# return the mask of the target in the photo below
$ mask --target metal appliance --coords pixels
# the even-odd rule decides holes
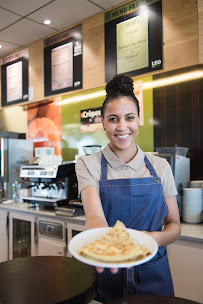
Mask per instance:
[[[58,166],[54,165],[49,165],[45,166],[35,165],[22,166],[20,172],[20,177],[24,178],[28,183],[28,187],[32,189],[30,196],[22,196],[23,201],[30,203],[34,206],[33,207],[37,204],[52,208],[57,210],[61,207],[65,208],[69,211],[70,215],[77,215],[79,211],[83,207],[79,204],[77,180],[75,170],[75,162],[67,162]],[[71,205],[78,201],[78,205],[73,208]]]
[[[0,176],[0,203],[6,199],[5,194],[4,185],[5,181],[4,177]]]
[[[39,221],[39,225],[38,246],[38,254],[39,256],[48,255],[61,256],[65,256],[66,252],[66,237],[65,233],[66,231],[65,227],[65,223],[61,221],[56,221],[44,219],[40,219]]]
[[[4,183],[0,185],[3,190],[1,195],[3,195],[2,200],[12,199],[12,184],[16,179],[21,182],[19,179],[20,175],[20,167],[29,163],[29,161],[33,156],[33,141],[26,139],[26,134],[20,134],[12,132],[0,132],[1,144],[1,157],[0,168],[1,166],[0,174],[3,179],[4,177]]]
[[[174,176],[176,188],[178,193],[176,197],[177,199],[179,209],[180,219],[182,216],[182,193],[183,187],[188,187],[190,180],[190,158],[186,157],[188,150],[188,148],[182,147],[163,147],[159,148],[154,149],[158,152],[158,156],[164,158],[168,161],[171,166],[172,171]]]

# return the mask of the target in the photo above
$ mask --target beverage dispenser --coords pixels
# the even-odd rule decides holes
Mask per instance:
[[[190,158],[186,157],[188,150],[188,148],[184,147],[159,147],[154,149],[156,150],[154,151],[158,152],[158,156],[161,157],[165,158],[170,163],[172,171],[174,176],[176,188],[178,193],[177,196],[177,200],[179,209],[180,219],[182,216],[182,192],[183,186],[186,187],[189,185],[190,179]]]

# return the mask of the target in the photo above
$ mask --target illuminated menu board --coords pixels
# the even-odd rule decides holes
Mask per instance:
[[[82,26],[80,25],[73,28],[58,34],[49,38],[44,41],[44,78],[45,96],[49,96],[55,94],[61,93],[78,89],[82,88],[83,84],[82,77],[82,57],[83,47]]]
[[[23,102],[28,100],[28,48],[23,50],[19,51],[6,57],[1,60],[1,76],[2,96],[2,107]]]
[[[105,80],[108,81],[112,79],[116,74],[125,74],[131,76],[139,75],[145,73],[151,72],[156,70],[163,69],[163,52],[162,29],[162,0],[135,0],[106,13],[105,16]]]

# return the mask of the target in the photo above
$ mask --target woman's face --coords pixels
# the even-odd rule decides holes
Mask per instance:
[[[123,98],[116,99],[107,104],[105,114],[104,112],[103,125],[107,136],[110,141],[110,146],[113,152],[124,150],[130,151],[130,150],[135,148],[135,140],[138,134],[139,130],[139,118],[136,105],[130,98],[126,97],[121,97]]]

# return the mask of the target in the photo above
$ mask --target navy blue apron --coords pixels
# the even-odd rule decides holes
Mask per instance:
[[[127,228],[149,231],[162,231],[162,223],[169,211],[164,198],[161,180],[157,175],[153,167],[147,157],[144,158],[145,163],[151,174],[151,177],[122,179],[107,180],[107,165],[109,164],[102,153],[101,174],[101,178],[99,185],[100,196],[105,216],[109,225],[113,227],[118,219],[123,222]],[[98,283],[96,300],[103,302],[116,298],[128,295],[141,294],[152,294],[174,296],[173,285],[165,246],[161,246],[153,259],[146,263],[132,268],[128,270],[120,268],[118,274],[111,274],[109,269],[105,269],[103,273],[98,274]]]

